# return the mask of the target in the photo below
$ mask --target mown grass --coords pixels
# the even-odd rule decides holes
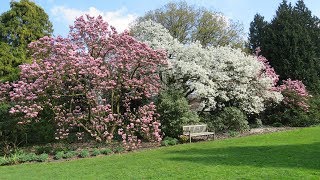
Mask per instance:
[[[320,179],[320,127],[313,127],[277,133],[215,141],[179,145],[175,146],[116,155],[92,158],[63,162],[39,163],[0,167],[0,179],[240,179]]]

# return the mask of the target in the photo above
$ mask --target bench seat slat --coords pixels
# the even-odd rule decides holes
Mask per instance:
[[[197,133],[206,132],[207,130],[207,125],[205,124],[201,124],[203,125],[191,125],[183,126],[183,130],[184,132]]]
[[[192,137],[201,136],[211,135],[214,135],[214,132],[202,132],[198,133],[190,133],[191,138]],[[184,135],[189,135],[189,133],[184,133]]]

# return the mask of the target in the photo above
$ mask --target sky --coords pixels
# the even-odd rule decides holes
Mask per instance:
[[[49,16],[51,22],[52,22],[55,36],[59,35],[66,36],[69,30],[69,26],[72,25],[76,17],[85,14],[89,14],[95,16],[102,15],[109,24],[117,28],[118,32],[128,28],[129,24],[136,18],[143,15],[147,12],[161,7],[169,2],[174,2],[179,0],[32,0],[42,7]],[[187,0],[188,4],[207,8],[213,11],[220,12],[232,20],[240,22],[243,25],[245,33],[247,34],[249,29],[250,23],[256,13],[263,15],[267,21],[272,19],[278,6],[283,0]],[[305,4],[316,16],[320,17],[320,0],[305,0]],[[0,0],[0,14],[10,9],[10,0]],[[297,0],[287,0],[294,4]]]

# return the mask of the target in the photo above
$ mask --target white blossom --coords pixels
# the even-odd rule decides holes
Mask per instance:
[[[203,48],[199,43],[183,44],[180,43],[170,35],[168,30],[161,25],[152,21],[146,21],[140,23],[133,27],[132,31],[134,36],[139,40],[148,44],[155,49],[163,49],[167,51],[171,69],[166,70],[166,76],[175,79],[175,87],[180,87],[185,89],[186,93],[190,92],[199,99],[201,100],[201,106],[202,110],[212,110],[230,105],[238,107],[248,113],[258,113],[264,110],[267,102],[280,102],[283,98],[280,92],[273,91],[273,80],[264,73],[264,66],[262,62],[259,62],[255,56],[247,55],[239,49],[233,49],[230,47],[213,47]]]

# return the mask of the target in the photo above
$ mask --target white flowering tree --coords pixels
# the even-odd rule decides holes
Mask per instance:
[[[213,110],[227,106],[236,106],[248,113],[259,113],[265,109],[266,103],[271,102],[279,102],[283,99],[281,93],[275,90],[274,78],[268,74],[267,68],[265,63],[261,61],[255,56],[248,56],[239,49],[233,49],[229,47],[213,47],[203,48],[200,43],[182,44],[172,37],[166,29],[159,24],[151,21],[146,21],[135,25],[132,29],[132,34],[138,39],[148,44],[155,49],[165,49],[168,54],[168,58],[172,67],[166,71],[166,79],[170,79],[170,83],[174,83],[174,87],[179,87],[183,89],[187,96],[195,96],[200,100],[201,104],[198,110]]]

